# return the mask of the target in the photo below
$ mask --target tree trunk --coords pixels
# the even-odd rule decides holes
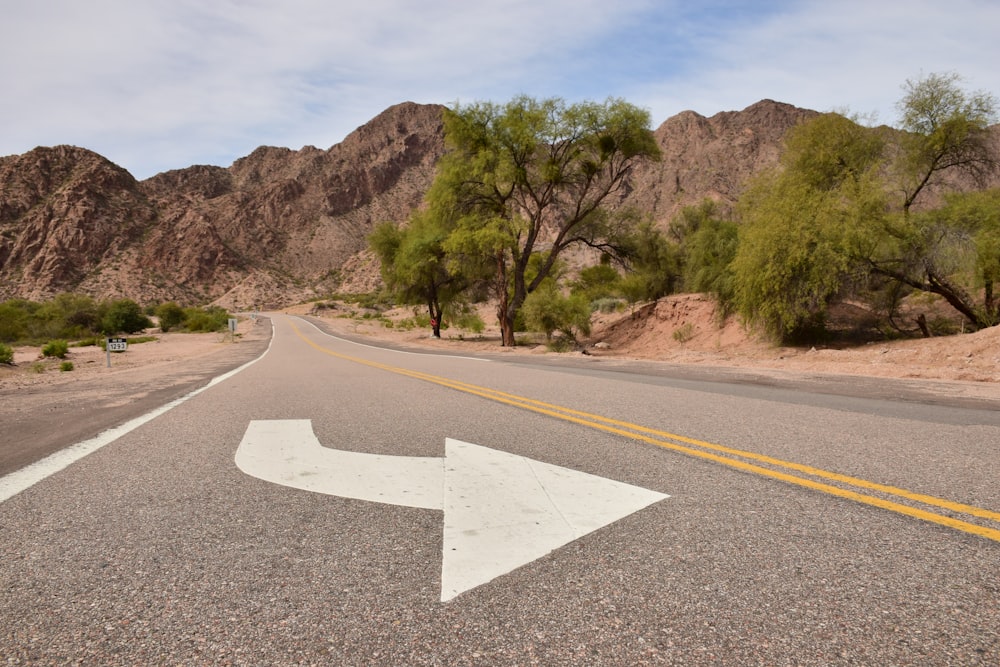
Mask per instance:
[[[514,310],[511,306],[510,296],[507,287],[507,266],[502,252],[495,256],[497,272],[493,288],[497,297],[497,306],[496,311],[501,333],[501,345],[505,347],[513,347],[516,343],[514,335]]]
[[[509,313],[509,309],[504,306],[498,306],[497,313],[501,331],[501,345],[505,347],[514,347],[516,344],[514,333],[514,317]]]
[[[964,316],[977,329],[987,328],[994,324],[989,316],[985,316],[975,308],[971,298],[960,288],[952,285],[945,279],[929,269],[926,273],[926,281],[917,280],[901,272],[882,267],[871,261],[870,268],[876,273],[891,278],[918,290],[939,295],[955,310]]]
[[[931,333],[928,326],[925,314],[921,313],[916,319],[916,322],[921,331],[924,338],[931,338]]]
[[[441,305],[434,300],[429,300],[427,305],[430,318],[430,322],[432,330],[432,337],[440,339],[441,322],[443,314]]]

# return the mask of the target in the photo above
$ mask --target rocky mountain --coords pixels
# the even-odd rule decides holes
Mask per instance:
[[[173,299],[197,304],[222,299],[231,307],[271,307],[340,287],[351,279],[349,267],[366,245],[365,237],[380,220],[404,220],[422,199],[443,149],[442,107],[406,103],[392,107],[327,151],[309,147],[297,151],[263,146],[228,167],[197,166],[165,172],[139,183],[126,171],[88,150],[69,146],[43,147],[22,155],[0,158],[0,299],[18,297],[38,300],[59,292],[78,291],[99,297],[132,298],[142,303]]]
[[[334,291],[357,292],[373,289],[379,281],[376,261],[365,251],[367,234],[381,221],[403,222],[421,201],[434,176],[435,163],[444,150],[441,106],[405,103],[390,108],[329,149],[261,147],[228,167],[196,166],[165,172],[143,181],[91,151],[71,146],[41,147],[25,154],[0,158],[0,299],[18,297],[38,300],[69,290],[104,298],[131,298],[143,304],[170,299],[196,304],[215,302],[230,308],[274,308]],[[664,160],[641,166],[621,203],[636,206],[664,225],[683,207],[710,197],[727,204],[735,200],[748,177],[776,163],[785,131],[816,112],[766,100],[739,111],[705,117],[688,110],[666,121],[655,132]]]

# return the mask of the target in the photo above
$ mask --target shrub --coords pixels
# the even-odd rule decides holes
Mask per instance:
[[[683,344],[689,341],[694,337],[695,333],[693,325],[690,323],[686,323],[673,332],[672,337],[677,341]]]
[[[71,371],[75,368],[73,362],[69,361],[63,361],[60,365],[60,371],[63,372]]]
[[[591,302],[591,310],[607,314],[618,312],[622,308],[623,304],[622,299],[611,297],[602,297]]]
[[[185,309],[185,325],[188,331],[193,332],[207,332],[222,331],[227,328],[230,315],[225,309],[215,306],[210,306],[202,309],[196,308],[191,308]]]
[[[41,349],[42,355],[46,357],[56,357],[61,359],[65,358],[68,352],[68,342],[64,340],[52,340],[45,344]]]
[[[480,334],[485,330],[485,323],[476,311],[469,310],[458,314],[454,318],[454,323],[456,327],[475,333]]]
[[[143,312],[137,303],[128,299],[123,299],[106,304],[101,321],[101,331],[106,334],[127,333],[135,333],[152,326],[152,322]]]
[[[91,337],[82,338],[70,346],[73,347],[82,347],[93,346],[104,347],[106,338],[94,336],[89,336]]]
[[[183,325],[185,320],[185,311],[176,302],[167,302],[160,305],[155,309],[154,314],[158,319],[161,330],[165,332]]]
[[[0,364],[13,364],[13,348],[10,346],[0,342]]]
[[[589,302],[581,296],[575,295],[567,297],[560,294],[553,284],[542,287],[528,295],[522,309],[525,323],[528,329],[544,333],[550,341],[554,332],[558,331],[573,340],[577,332],[584,335],[589,335],[591,314]]]
[[[31,318],[30,303],[22,300],[10,300],[0,304],[0,342],[15,342],[27,338],[29,331],[29,323]]]

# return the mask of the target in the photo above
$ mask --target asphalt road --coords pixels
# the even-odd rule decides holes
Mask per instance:
[[[642,664],[997,665],[1000,655],[1000,422],[991,406],[929,401],[893,385],[850,392],[690,377],[603,362],[539,364],[498,357],[480,359],[379,349],[328,336],[304,320],[278,315],[271,349],[257,362],[121,435],[99,449],[0,503],[0,658],[12,664],[638,665]],[[415,468],[430,461],[426,485]],[[305,449],[310,432],[322,446]]]

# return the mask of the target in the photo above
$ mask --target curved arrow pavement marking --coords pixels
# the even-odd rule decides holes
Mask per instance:
[[[246,474],[281,485],[343,497],[413,507],[444,510],[441,602],[499,577],[593,531],[668,497],[661,493],[453,439],[446,439],[445,458],[392,456],[343,451],[324,447],[314,434],[310,420],[252,420],[236,452],[236,465]]]

